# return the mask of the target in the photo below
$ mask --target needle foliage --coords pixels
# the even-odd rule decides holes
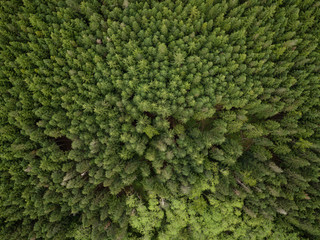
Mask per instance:
[[[320,3],[316,0],[187,0],[144,0],[2,0],[0,9],[0,238],[9,240],[26,239],[82,240],[125,239],[221,239],[225,240],[246,239],[296,240],[320,238],[320,52]]]

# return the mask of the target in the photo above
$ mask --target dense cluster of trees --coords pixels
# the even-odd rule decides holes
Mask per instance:
[[[320,239],[320,67],[320,2],[316,0],[196,0],[180,1],[92,0],[2,0],[0,8],[0,115],[0,239],[78,239],[272,239],[276,240]]]

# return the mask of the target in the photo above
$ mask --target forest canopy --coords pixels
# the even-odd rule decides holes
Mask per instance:
[[[6,240],[29,239],[79,240],[130,239],[221,239],[226,240],[247,239],[290,240],[320,239],[320,2],[316,0],[177,0],[1,0],[0,10],[0,238]]]

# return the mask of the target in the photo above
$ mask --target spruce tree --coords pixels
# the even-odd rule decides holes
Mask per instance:
[[[242,1],[190,0],[186,1],[86,0],[49,1],[35,0],[6,0],[1,3],[0,12],[0,117],[0,238],[5,239],[299,239],[318,239],[320,235],[319,199],[320,135],[320,94],[319,3],[313,0],[263,1],[254,0]]]

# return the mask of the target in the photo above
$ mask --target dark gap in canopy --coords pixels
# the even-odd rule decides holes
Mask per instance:
[[[61,136],[63,137],[54,138],[55,143],[59,146],[60,150],[65,151],[70,151],[72,148],[72,140],[69,139],[65,136]]]

